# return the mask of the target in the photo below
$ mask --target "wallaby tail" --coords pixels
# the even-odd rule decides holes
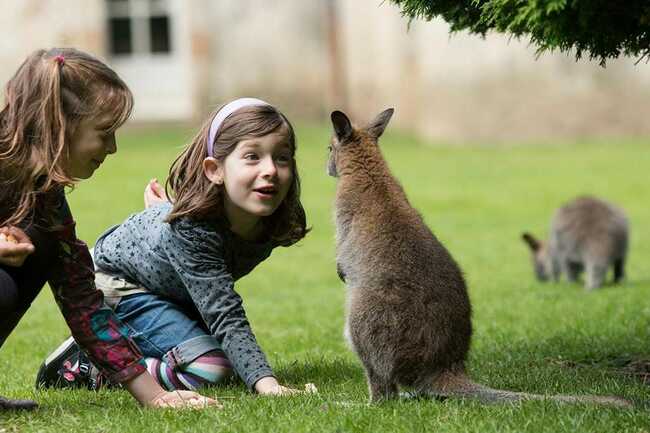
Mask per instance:
[[[559,395],[543,395],[494,389],[488,387],[472,381],[464,372],[446,372],[437,377],[428,393],[440,397],[473,398],[485,403],[495,403],[512,402],[530,400],[550,400],[567,403],[584,403],[597,404],[625,408],[629,408],[633,407],[631,402],[620,397],[610,396],[597,396],[589,395],[581,396]]]

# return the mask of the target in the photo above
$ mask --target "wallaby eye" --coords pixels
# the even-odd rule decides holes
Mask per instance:
[[[330,145],[326,148],[328,148],[328,152],[329,152],[331,153],[333,149],[334,148]]]

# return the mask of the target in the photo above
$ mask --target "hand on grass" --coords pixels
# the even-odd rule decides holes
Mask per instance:
[[[199,409],[211,407],[221,409],[224,407],[215,399],[209,398],[192,391],[178,390],[180,391],[165,391],[157,396],[146,405],[153,408],[169,408],[180,409],[184,408],[189,409]]]
[[[144,193],[144,199],[145,209],[159,204],[164,203],[169,201],[164,188],[159,184],[158,180],[154,178],[155,179],[151,179],[145,188]]]
[[[0,227],[0,264],[13,267],[20,267],[28,256],[34,252],[35,248],[30,239],[25,232],[18,228],[5,226],[6,227]]]
[[[222,408],[221,404],[215,399],[209,398],[192,391],[173,391],[169,392],[164,390],[146,370],[140,374],[122,383],[125,388],[134,396],[139,403],[146,407],[152,408],[199,409],[211,407]]]
[[[287,387],[280,385],[276,378],[272,376],[268,376],[262,378],[255,383],[254,387],[257,393],[261,395],[267,395],[282,396],[293,395],[303,393],[303,391]]]

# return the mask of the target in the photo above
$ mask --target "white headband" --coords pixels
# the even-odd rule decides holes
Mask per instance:
[[[252,106],[271,106],[267,102],[254,98],[240,98],[230,102],[221,108],[216,114],[212,121],[209,131],[207,146],[207,153],[209,157],[213,157],[213,145],[217,134],[222,124],[226,118],[238,110],[245,107]]]

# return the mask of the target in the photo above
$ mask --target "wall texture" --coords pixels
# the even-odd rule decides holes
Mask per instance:
[[[577,62],[572,57],[557,53],[543,55],[536,59],[535,52],[525,41],[510,40],[503,35],[489,35],[486,39],[466,34],[449,35],[447,24],[442,21],[409,23],[389,4],[379,6],[372,0],[341,1],[342,30],[345,36],[345,56],[348,74],[349,101],[353,110],[369,116],[386,106],[395,106],[397,110],[395,119],[401,126],[414,129],[431,138],[459,141],[474,140],[486,141],[533,140],[589,136],[650,135],[650,103],[650,66],[645,63],[635,64],[635,59],[621,59],[611,62],[604,70],[595,62],[584,60]]]

